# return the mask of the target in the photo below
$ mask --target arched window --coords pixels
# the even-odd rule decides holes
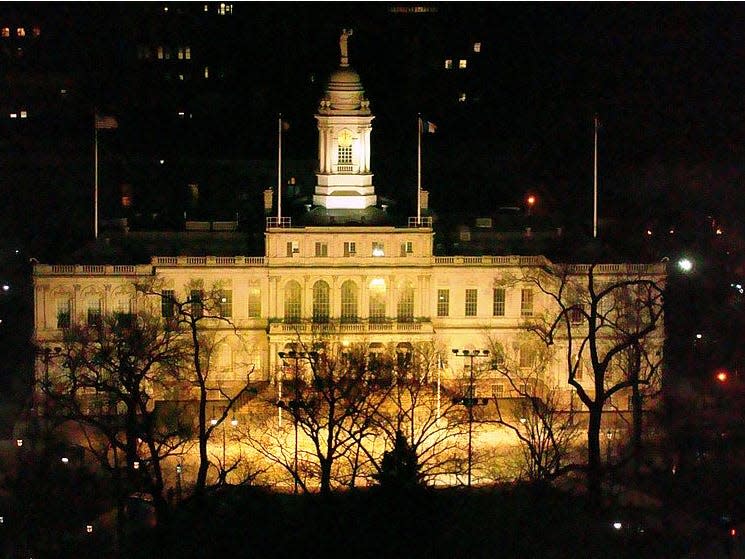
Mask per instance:
[[[414,317],[414,288],[410,283],[406,283],[400,290],[397,308],[397,320],[400,322],[412,322]]]
[[[352,280],[346,280],[341,287],[341,321],[344,323],[353,323],[358,321],[358,287]]]
[[[284,300],[284,321],[290,323],[296,323],[300,321],[301,317],[301,301],[302,303],[301,289],[300,285],[295,281],[290,281],[285,285]]]
[[[369,318],[370,322],[384,322],[386,317],[386,286],[384,280],[377,278],[370,282],[369,301]]]
[[[329,286],[325,281],[319,279],[313,286],[313,308],[312,310],[313,322],[318,323],[324,323],[328,322],[329,318],[330,305]]]

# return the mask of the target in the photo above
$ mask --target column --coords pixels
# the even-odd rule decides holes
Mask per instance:
[[[324,134],[324,128],[319,122],[318,127],[318,146],[319,152],[318,156],[319,166],[319,173],[326,173],[325,156],[325,150],[326,150]]]

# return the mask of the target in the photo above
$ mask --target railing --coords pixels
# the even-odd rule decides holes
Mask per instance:
[[[476,265],[489,266],[513,266],[517,267],[524,266],[546,266],[551,263],[543,256],[435,256],[432,261],[436,265],[455,265],[459,266],[466,265],[472,266]]]
[[[426,320],[420,320],[415,322],[397,322],[393,321],[379,322],[364,321],[355,323],[341,323],[337,321],[331,321],[327,323],[300,322],[296,323],[275,322],[270,324],[270,334],[359,334],[396,332],[401,333],[433,333],[432,321]]]
[[[432,226],[432,216],[422,216],[418,218],[414,216],[408,218],[408,228],[420,227],[424,227],[431,228]]]
[[[58,265],[36,264],[33,269],[34,276],[57,275],[94,276],[112,275],[110,276],[123,275],[137,275],[144,276],[153,274],[151,265]]]
[[[267,229],[274,228],[288,228],[292,227],[291,221],[291,217],[283,217],[271,216],[266,218],[266,225]]]
[[[264,257],[246,257],[242,256],[220,257],[209,256],[203,257],[194,257],[180,256],[174,257],[170,256],[166,257],[156,256],[151,259],[152,265],[161,267],[172,266],[182,267],[197,266],[203,267],[216,266],[228,266],[232,267],[251,266],[262,266],[266,263]]]

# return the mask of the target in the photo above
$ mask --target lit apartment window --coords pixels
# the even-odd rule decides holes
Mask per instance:
[[[296,323],[300,322],[301,316],[301,288],[298,282],[293,280],[287,283],[284,290],[284,320],[288,323]]]
[[[373,242],[372,245],[372,256],[377,257],[381,257],[385,255],[384,248],[384,244],[381,242]]]
[[[352,146],[346,146],[338,145],[338,165],[352,165]]]
[[[209,78],[209,67],[205,66],[204,69],[204,78],[207,79]]]
[[[356,254],[356,243],[354,242],[344,242],[344,256],[347,257],[352,256]]]
[[[467,99],[467,94],[464,92],[459,93],[458,102],[464,103]]]
[[[439,289],[437,292],[437,317],[445,317],[449,316],[449,289]]]
[[[288,257],[292,257],[296,254],[299,254],[299,246],[297,241],[288,241],[286,245],[286,256]]]
[[[452,69],[453,67],[453,60],[451,59],[446,59],[444,65],[445,69],[448,70]]]
[[[386,314],[386,291],[385,284],[379,285],[381,286],[372,285],[369,294],[369,318],[370,322],[384,322]]]
[[[18,118],[18,114],[16,113],[10,113],[9,117],[12,119],[14,119]]]
[[[65,297],[57,300],[57,328],[69,328],[71,324],[71,300]]]
[[[205,13],[209,12],[209,6],[208,4],[204,4],[204,11]]]
[[[412,322],[414,315],[414,288],[409,283],[400,290],[397,308],[397,320],[400,322]]]
[[[478,289],[466,289],[465,296],[465,316],[477,316],[477,305]]]
[[[406,241],[401,243],[401,247],[400,254],[402,256],[406,256],[412,254],[413,254],[413,242],[409,241]]]
[[[460,59],[458,63],[459,70],[460,69],[466,69],[467,67],[467,60],[465,59]]]
[[[481,42],[475,42],[473,45],[473,52],[476,53],[480,53],[481,51]]]
[[[18,37],[25,37],[26,35],[26,33],[25,28],[21,27],[19,27],[18,29],[17,27],[16,33]]]
[[[358,321],[358,287],[352,280],[346,280],[341,287],[341,321],[345,323],[353,323]]]
[[[250,287],[248,293],[248,314],[249,318],[261,318],[261,293],[259,287]]]
[[[493,288],[493,316],[505,316],[505,288]]]
[[[318,257],[327,257],[328,255],[328,244],[326,243],[320,242],[316,242],[315,245],[315,256]]]
[[[330,289],[328,283],[322,280],[318,280],[313,286],[313,303],[312,312],[313,322],[318,323],[327,323],[329,319],[330,309]]]
[[[173,318],[175,315],[175,310],[176,306],[175,301],[175,294],[174,290],[163,290],[161,297],[161,316],[164,318]]]
[[[533,316],[533,307],[534,295],[532,289],[521,289],[521,316],[526,317]]]
[[[191,60],[191,51],[190,47],[186,46],[184,50],[184,56],[186,60]]]
[[[23,119],[27,118],[28,116],[28,114],[26,110],[21,110],[20,113],[20,118]]]
[[[179,47],[177,51],[177,56],[179,60],[183,60],[184,56],[184,49],[180,47]]]
[[[232,315],[232,290],[221,290],[218,294],[218,300],[220,316],[226,318],[230,318]]]
[[[221,15],[228,15],[232,14],[233,9],[233,5],[231,4],[221,3],[219,6],[218,10],[218,14]]]
[[[164,58],[164,49],[162,46],[158,46],[157,49],[157,57],[159,60],[163,60]]]
[[[4,38],[9,38],[10,36],[10,28],[4,26],[0,32],[0,36],[1,36]]]

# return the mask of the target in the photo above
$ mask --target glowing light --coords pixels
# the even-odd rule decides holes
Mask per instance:
[[[622,528],[623,526],[621,522],[617,521],[613,523],[613,528],[617,530],[623,529]]]
[[[380,247],[374,247],[372,253],[373,256],[376,257],[380,257],[384,256],[384,250]]]
[[[93,525],[88,524],[87,526],[86,524],[86,532],[88,533],[92,533],[93,531]]]
[[[715,233],[717,234],[715,235],[722,235],[723,233],[722,229],[721,228],[717,228]]]
[[[693,267],[693,265],[692,261],[687,258],[683,258],[678,261],[678,265],[679,269],[685,272],[691,271]]]
[[[66,457],[62,457],[61,460],[62,463],[67,464],[69,463],[69,459]]]
[[[217,424],[217,419],[214,419],[214,418],[210,420],[211,425],[214,426]]]
[[[727,382],[728,378],[728,373],[725,371],[719,371],[716,375],[717,380],[721,383],[723,383]]]
[[[2,286],[2,290],[5,292],[9,291],[10,287],[8,284],[3,284]]]
[[[536,201],[536,197],[533,195],[529,195],[527,198],[527,203],[531,206],[533,206],[534,205]]]
[[[385,288],[385,280],[382,278],[373,278],[370,282],[370,288],[375,288],[380,289]]]
[[[695,339],[700,339],[702,338],[702,334],[698,333],[697,333],[695,337],[697,338]]]
[[[17,438],[16,443],[18,447],[22,447],[23,445],[23,439],[18,439]]]
[[[648,229],[646,232],[647,235],[650,236],[652,235],[652,231]]]

